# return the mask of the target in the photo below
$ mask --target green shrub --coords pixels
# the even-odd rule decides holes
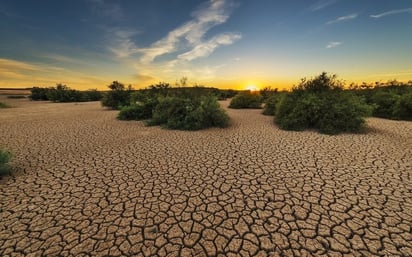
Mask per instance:
[[[84,101],[100,101],[102,99],[103,95],[101,92],[96,89],[90,89],[86,91],[84,91],[82,92],[83,96],[84,97],[82,97]]]
[[[150,99],[145,102],[141,102],[134,104],[130,106],[126,106],[121,109],[117,117],[120,120],[144,120],[152,118],[153,109],[154,109],[157,104],[157,99]]]
[[[229,120],[229,118],[224,110],[220,108],[216,98],[212,96],[203,96],[199,98],[166,97],[159,98],[159,102],[154,109],[152,119],[147,123],[150,125],[160,125],[170,129],[191,130],[197,130],[210,127],[227,127]]]
[[[395,105],[400,97],[400,96],[392,92],[386,92],[381,90],[373,94],[371,98],[372,102],[375,107],[373,113],[374,116],[384,118],[393,118],[394,109]]]
[[[102,99],[101,102],[103,106],[108,107],[112,109],[121,109],[122,107],[130,105],[130,95],[131,97],[132,89],[130,85],[126,90],[126,87],[122,84],[116,81],[112,82],[109,86],[110,91],[105,94]]]
[[[230,103],[229,108],[237,109],[248,108],[253,108],[257,109],[261,108],[262,99],[260,95],[259,94],[255,94],[248,92],[245,92],[238,94],[234,97],[232,99]]]
[[[7,103],[0,102],[0,109],[3,108],[10,108],[10,105],[6,104]]]
[[[50,89],[48,88],[33,87],[31,90],[31,94],[30,94],[29,98],[34,101],[48,101],[49,99],[47,95],[47,94]]]
[[[94,89],[89,90],[85,91],[82,91],[71,89],[67,86],[62,84],[57,84],[56,87],[43,88],[35,87],[31,89],[31,95],[28,97],[32,100],[37,101],[47,101],[49,100],[55,102],[78,102],[95,101],[99,101],[102,97],[102,93]]]
[[[11,159],[12,156],[10,152],[0,149],[0,175],[7,174],[5,173],[9,172],[10,167],[7,164]]]
[[[305,79],[288,94],[284,96],[277,106],[275,121],[281,129],[292,130],[317,129],[322,133],[329,134],[335,134],[343,132],[356,132],[360,131],[364,123],[364,118],[372,113],[372,107],[366,104],[361,98],[356,96],[350,92],[343,90],[343,84],[336,80],[336,76],[328,76],[325,72],[314,79],[306,81]]]
[[[400,96],[400,97],[395,104],[393,108],[393,117],[403,120],[412,120],[412,92]]]
[[[262,114],[267,115],[271,115],[271,116],[275,115],[276,111],[276,106],[278,105],[281,100],[283,96],[283,94],[273,94],[266,99],[264,107]]]

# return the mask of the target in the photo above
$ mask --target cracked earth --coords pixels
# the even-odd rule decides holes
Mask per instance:
[[[279,130],[273,123],[271,117],[261,115],[259,110],[227,110],[233,122],[229,128],[190,132],[166,130],[156,127],[145,127],[142,122],[128,122],[115,120],[117,112],[104,110],[99,103],[63,104],[32,102],[24,99],[11,102],[14,108],[0,110],[0,145],[14,152],[13,175],[0,179],[0,256],[412,256],[412,122],[368,119],[369,133],[332,136],[321,135],[313,131],[291,132]]]

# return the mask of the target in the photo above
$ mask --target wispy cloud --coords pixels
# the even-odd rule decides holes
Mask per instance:
[[[216,36],[206,41],[204,39],[205,34],[212,28],[218,25],[225,23],[229,17],[234,5],[231,0],[210,0],[208,3],[192,13],[193,19],[171,31],[163,38],[153,43],[149,47],[143,48],[139,48],[132,38],[137,32],[123,29],[106,29],[111,38],[114,38],[108,48],[112,52],[118,57],[122,58],[130,56],[137,53],[141,54],[140,62],[144,64],[148,64],[154,61],[157,57],[174,52],[181,51],[186,49],[186,53],[179,54],[177,58],[181,60],[191,60],[211,54],[218,46],[231,44],[242,37],[239,33],[224,33]],[[95,1],[103,1],[101,0],[92,0]]]
[[[34,63],[19,61],[11,59],[6,59],[0,58],[0,87],[15,87],[44,86],[52,86],[57,83],[63,83],[74,87],[86,89],[98,85],[104,85],[111,80],[106,80],[100,76],[92,76],[76,71],[54,66],[43,63]],[[70,78],[67,80],[62,82],[62,78]]]
[[[32,64],[27,63],[19,61],[8,59],[6,59],[0,58],[0,71],[4,72],[7,71],[19,70],[30,71],[34,71],[39,70],[39,68]]]
[[[127,57],[131,55],[139,52],[139,49],[132,39],[132,37],[133,37],[139,33],[136,31],[125,29],[107,29],[109,35],[112,40],[111,44],[108,48],[110,51],[114,53],[117,57],[122,58]]]
[[[240,33],[229,33],[217,35],[213,38],[205,42],[204,39],[204,35],[212,28],[218,25],[225,23],[229,17],[234,5],[231,0],[211,0],[208,5],[192,13],[193,19],[187,22],[181,26],[169,32],[166,37],[154,43],[150,47],[139,50],[143,53],[141,60],[144,63],[151,63],[155,58],[165,54],[176,52],[179,48],[184,46],[185,43],[192,48],[189,52],[179,55],[180,59],[192,60],[198,57],[209,55],[216,48],[220,45],[228,45],[241,38]]]
[[[342,16],[335,19],[327,22],[327,24],[332,24],[345,21],[356,19],[358,16],[358,14],[349,14],[351,15]]]
[[[405,13],[412,13],[412,8],[404,8],[406,9],[401,9],[393,10],[381,13],[380,14],[370,15],[371,18],[375,18],[378,19],[386,16],[398,14]]]
[[[329,42],[326,47],[328,49],[335,48],[343,44],[343,42],[342,42],[332,41],[334,42]]]
[[[338,2],[340,0],[319,0],[309,8],[312,11],[318,11],[334,4]]]
[[[179,55],[178,59],[189,61],[193,60],[200,57],[204,57],[210,55],[215,49],[221,45],[228,45],[232,44],[237,40],[241,39],[241,34],[237,33],[225,33],[214,37],[211,39],[205,42],[203,42],[197,45],[190,51]]]

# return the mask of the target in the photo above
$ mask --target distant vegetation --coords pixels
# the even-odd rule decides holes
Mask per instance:
[[[33,87],[31,90],[31,94],[29,98],[34,101],[42,101],[63,102],[78,102],[95,101],[99,101],[102,97],[102,93],[96,90],[81,91],[72,89],[65,85],[61,84],[57,84],[56,87],[40,88],[42,87]]]
[[[236,91],[232,90],[221,90],[214,88],[198,87],[181,87],[173,88],[167,83],[159,83],[140,90],[133,90],[116,81],[109,85],[110,90],[105,96],[102,101],[103,105],[113,109],[120,109],[117,119],[124,120],[146,120],[148,125],[159,125],[166,128],[184,130],[197,130],[212,127],[226,127],[229,123],[229,118],[225,111],[219,106],[218,99],[224,99],[229,96],[233,96]]]
[[[262,97],[259,93],[255,93],[247,91],[248,92],[244,92],[240,93],[233,97],[230,103],[229,108],[238,109],[252,108],[253,109],[260,109],[262,104]]]
[[[412,81],[404,83],[393,80],[386,83],[380,83],[376,82],[375,85],[362,84],[361,86],[357,85],[351,85],[350,90],[359,96],[361,96],[369,105],[373,106],[373,116],[382,118],[402,120],[412,120]]]
[[[11,153],[0,148],[0,176],[6,174],[8,171],[9,173],[10,167],[8,165],[8,163],[11,159]]]

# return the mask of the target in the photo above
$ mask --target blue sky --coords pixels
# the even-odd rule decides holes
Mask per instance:
[[[93,88],[104,89],[111,81],[116,80],[141,88],[160,81],[173,83],[185,75],[189,83],[226,88],[243,88],[252,84],[260,87],[269,86],[283,88],[296,84],[300,78],[314,76],[323,71],[334,73],[348,82],[400,80],[407,81],[412,78],[412,0],[293,0],[284,1],[266,0],[154,0],[148,1],[126,0],[38,0],[1,0],[0,8],[0,87],[52,86],[61,82],[73,88],[84,89]]]

